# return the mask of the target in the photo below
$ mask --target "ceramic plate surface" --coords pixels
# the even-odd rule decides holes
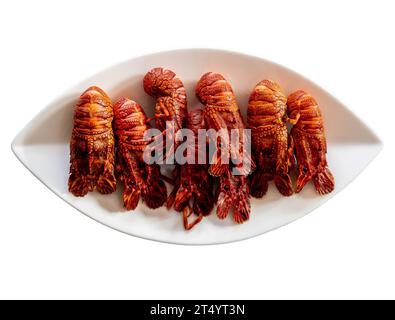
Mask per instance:
[[[135,58],[107,69],[74,86],[49,105],[32,120],[17,136],[12,144],[12,149],[21,162],[41,181],[56,194],[72,206],[95,220],[115,229],[131,235],[153,240],[182,244],[209,244],[230,242],[253,237],[287,224],[305,215],[321,205],[339,192],[361,172],[382,148],[380,140],[351,112],[338,100],[315,84],[298,74],[284,67],[260,58],[226,51],[201,49],[188,49],[157,53]],[[83,198],[74,197],[67,189],[69,166],[69,142],[71,134],[74,105],[82,92],[91,85],[97,85],[106,91],[114,102],[121,96],[131,97],[142,105],[149,116],[153,115],[155,101],[145,93],[142,86],[142,79],[147,71],[158,65],[175,71],[183,82],[187,90],[189,109],[200,106],[194,94],[195,85],[203,73],[210,71],[222,73],[231,83],[244,117],[246,113],[248,97],[257,82],[263,79],[272,79],[280,83],[287,94],[299,88],[311,93],[319,103],[324,117],[328,147],[327,155],[329,166],[335,177],[336,187],[334,192],[326,196],[317,196],[310,182],[300,194],[287,198],[280,195],[271,182],[268,194],[262,200],[252,199],[252,213],[249,221],[241,225],[234,224],[230,216],[225,220],[219,220],[214,213],[190,231],[184,231],[181,214],[161,208],[156,210],[151,210],[141,203],[134,212],[126,212],[123,208],[120,191],[121,187],[115,193],[106,196],[93,191]]]

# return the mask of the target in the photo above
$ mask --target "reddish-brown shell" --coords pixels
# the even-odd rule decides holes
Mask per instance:
[[[114,106],[114,129],[117,136],[120,140],[135,146],[134,148],[142,150],[148,144],[148,140],[144,140],[144,133],[151,127],[147,121],[147,117],[141,106],[136,102],[130,99],[125,98],[121,98]]]
[[[214,205],[213,180],[208,173],[208,168],[206,152],[206,139],[199,141],[199,129],[205,129],[205,124],[203,114],[201,109],[196,109],[188,113],[187,122],[187,128],[191,130],[194,134],[194,142],[187,146],[192,159],[193,163],[186,163],[178,167],[179,173],[175,175],[175,186],[169,198],[169,206],[174,205],[175,210],[183,213],[184,226],[187,231],[201,221],[203,217],[210,214]],[[191,224],[188,220],[188,217],[192,212],[198,216]],[[204,159],[205,163],[198,163],[200,159]]]
[[[151,70],[146,74],[143,80],[143,85],[145,92],[156,99],[155,114],[155,126],[165,135],[167,146],[163,146],[160,151],[156,146],[157,154],[162,155],[163,160],[173,159],[173,156],[180,142],[175,141],[175,135],[178,130],[183,128],[185,125],[187,114],[187,105],[186,92],[182,82],[173,71],[159,67]],[[157,142],[160,137],[154,138]]]
[[[250,180],[251,194],[253,196],[259,198],[266,194],[268,187],[268,181],[274,180],[279,192],[286,196],[290,196],[293,192],[291,179],[289,173],[293,157],[290,148],[290,144],[286,124],[286,103],[287,99],[284,92],[278,83],[271,80],[261,80],[255,87],[250,96],[247,115],[248,126],[251,130],[252,140],[252,146],[254,159],[258,166],[256,171],[252,175]]]
[[[157,67],[149,71],[145,76],[143,80],[143,86],[146,93],[157,99],[155,114],[155,122],[158,129],[163,130],[166,128],[165,121],[175,121],[175,131],[176,131],[184,126],[187,113],[187,108],[186,91],[182,82],[173,71],[159,67]]]
[[[288,108],[287,110],[289,118],[296,123],[291,131],[295,146],[295,153],[298,164],[298,175],[295,192],[300,192],[308,181],[312,179],[316,189],[319,194],[325,194],[334,190],[334,179],[332,174],[328,167],[326,158],[327,146],[322,115],[317,102],[311,95],[302,90],[299,90],[289,95],[287,103]]]
[[[85,91],[80,97],[76,105],[74,113],[74,130],[79,133],[91,135],[105,132],[112,129],[113,109],[111,100],[103,90],[96,86],[92,86]]]
[[[123,198],[124,204],[127,210],[135,210],[141,196],[148,207],[154,209],[163,205],[167,198],[167,192],[165,184],[161,179],[160,169],[157,164],[148,164],[144,162],[143,153],[149,141],[144,138],[144,134],[150,127],[147,122],[147,118],[141,106],[134,101],[126,98],[121,98],[114,106],[115,119],[114,126],[117,148],[116,171],[118,178],[124,184]]]
[[[114,138],[112,129],[113,111],[111,100],[103,90],[94,86],[87,89],[80,97],[76,105],[74,113],[74,125],[70,145],[70,172],[68,184],[70,192],[77,196],[84,196],[90,191],[97,189],[100,193],[107,194],[116,190],[116,182],[114,172]]]
[[[251,158],[250,152],[246,149],[248,141],[244,140],[244,133],[245,125],[241,114],[232,88],[230,84],[221,74],[209,72],[201,77],[196,87],[196,94],[199,100],[205,105],[204,110],[205,121],[208,129],[213,129],[217,132],[222,129],[227,131],[227,137],[220,146],[217,144],[219,152],[213,164],[210,165],[209,174],[219,177],[219,186],[217,190],[216,200],[217,206],[217,215],[220,219],[224,219],[231,210],[233,213],[233,218],[238,224],[248,220],[250,212],[249,189],[246,176],[254,169],[255,165]],[[229,152],[229,159],[236,162],[236,166],[232,163],[221,163],[221,152]],[[231,142],[231,129],[238,133],[238,150]],[[239,175],[232,175],[232,167],[236,168]]]
[[[232,88],[229,82],[219,73],[208,72],[201,77],[196,86],[196,94],[198,98],[205,106],[204,111],[205,119],[208,129],[215,129],[217,132],[222,129],[228,130],[228,134],[223,141],[220,152],[229,152],[229,159],[236,163],[235,167],[240,175],[247,175],[254,170],[255,165],[251,158],[251,154],[247,148],[248,139],[244,134],[245,125]],[[221,164],[221,155],[217,155],[217,162],[211,165],[209,171],[211,175],[220,176],[226,172],[229,168],[229,164]],[[230,142],[230,132],[233,128],[238,131],[239,147],[238,151]]]

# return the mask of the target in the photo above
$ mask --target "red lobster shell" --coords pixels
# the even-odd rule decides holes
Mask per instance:
[[[164,183],[161,179],[160,169],[157,164],[148,164],[144,162],[143,153],[149,141],[144,138],[144,133],[151,127],[147,122],[147,118],[143,110],[139,104],[132,100],[125,98],[121,98],[114,106],[114,127],[116,138],[117,151],[116,170],[117,176],[124,186],[123,197],[124,204],[127,210],[134,210],[139,203],[140,195],[149,208],[155,209],[161,206],[165,203],[167,196],[167,191]]]
[[[244,138],[248,138],[244,134],[245,125],[243,119],[230,83],[219,73],[208,72],[201,77],[196,87],[196,94],[198,98],[205,106],[204,111],[205,119],[207,127],[217,131],[224,129],[228,131],[228,135],[225,135],[224,145],[217,145],[219,153],[224,152],[229,152],[229,159],[234,163],[236,163],[235,167],[240,175],[248,175],[254,170],[255,165],[251,158],[251,154],[243,151],[246,142]],[[225,164],[221,163],[221,157],[217,156],[216,161],[210,167],[209,171],[212,176],[220,176],[226,172],[229,168],[229,164]],[[239,149],[230,144],[230,129],[237,133],[239,141],[238,145]],[[244,158],[240,157],[244,154]]]
[[[176,141],[176,133],[186,125],[187,113],[187,105],[186,92],[182,82],[173,71],[158,67],[151,70],[144,76],[143,84],[145,92],[156,99],[155,116],[154,116],[156,127],[162,132],[162,136],[166,138],[166,145],[159,151],[155,146],[155,150],[163,155],[163,159],[169,160],[170,157],[174,157],[177,148],[180,142]],[[174,181],[167,181],[173,184],[180,179],[181,167],[177,162],[172,173]],[[174,197],[176,190],[175,188],[168,199],[167,206],[169,209],[174,203]],[[159,137],[154,137],[155,140]]]
[[[280,85],[273,81],[269,80],[263,80],[256,85],[250,96],[249,100],[247,122],[248,120],[248,126],[251,130],[253,154],[258,167],[256,171],[252,173],[250,183],[250,192],[253,197],[260,198],[265,195],[268,189],[268,181],[273,180],[280,193],[286,196],[290,196],[293,192],[292,183],[289,173],[294,159],[287,132],[286,121],[287,99]]]
[[[205,106],[204,111],[205,121],[208,128],[218,131],[223,129],[228,131],[228,139],[225,143],[225,150],[221,150],[224,146],[219,144],[217,149],[221,152],[230,152],[229,158],[237,163],[235,166],[238,170],[239,175],[233,175],[231,172],[232,164],[221,162],[221,157],[219,156],[215,159],[215,163],[210,165],[209,174],[220,177],[219,182],[219,187],[217,191],[217,216],[221,219],[225,218],[228,214],[231,208],[233,209],[233,217],[236,222],[240,223],[248,219],[250,213],[249,190],[246,176],[254,169],[255,165],[248,152],[242,152],[244,147],[245,140],[243,139],[245,126],[230,83],[220,74],[209,72],[201,77],[196,87],[196,94],[198,98]],[[234,129],[238,132],[239,144],[239,150],[235,150],[230,143],[230,129]]]
[[[306,184],[312,179],[316,190],[320,194],[327,194],[334,190],[334,178],[328,167],[326,157],[327,147],[322,116],[317,103],[311,95],[301,90],[299,90],[289,95],[287,102],[287,107],[288,116],[295,124],[291,131],[291,135],[295,145],[295,153],[298,165],[298,175],[295,192],[300,192]]]
[[[112,104],[110,99],[104,91],[97,87],[89,87],[81,96],[76,105],[74,113],[74,125],[70,145],[70,173],[68,183],[69,191],[76,196],[84,196],[90,191],[97,189],[100,193],[106,194],[114,192],[116,188],[116,181],[114,173],[114,137],[112,128],[113,112]]]
[[[210,214],[214,205],[213,184],[213,180],[208,173],[208,168],[206,152],[206,141],[201,145],[199,144],[198,133],[198,129],[205,129],[203,114],[201,109],[197,109],[188,113],[187,122],[187,128],[193,131],[195,142],[191,147],[193,147],[190,153],[194,159],[194,163],[185,163],[180,168],[180,174],[175,179],[175,185],[173,190],[169,197],[168,204],[170,206],[174,205],[175,210],[183,213],[184,229],[189,230],[194,226],[201,221],[203,217]],[[198,216],[192,223],[188,223],[188,217],[193,213]],[[199,164],[197,159],[205,157],[205,164]],[[192,207],[190,204],[192,201]]]
[[[179,143],[175,141],[175,134],[178,130],[184,128],[187,114],[187,107],[186,92],[182,82],[173,71],[161,68],[154,68],[145,75],[143,82],[145,92],[156,99],[155,116],[155,124],[158,129],[162,131],[163,136],[165,136],[167,140],[171,142],[171,146],[167,150],[163,152],[164,159],[168,159],[172,155],[173,155]],[[166,127],[166,121],[170,122],[170,127]]]

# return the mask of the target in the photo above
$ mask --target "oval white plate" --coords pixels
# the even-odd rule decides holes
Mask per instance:
[[[298,74],[272,62],[260,58],[227,51],[202,49],[186,49],[159,53],[135,58],[107,69],[82,82],[66,92],[40,112],[16,137],[12,144],[12,149],[21,162],[41,181],[56,194],[72,206],[97,221],[122,232],[147,239],[180,244],[210,244],[230,242],[253,237],[287,224],[307,214],[335,195],[357,176],[379,152],[382,146],[380,141],[373,132],[369,129],[339,101],[315,84]],[[126,212],[123,208],[119,187],[116,193],[106,196],[93,192],[82,198],[76,198],[67,191],[67,184],[69,168],[69,140],[71,135],[73,111],[75,103],[80,94],[89,86],[96,85],[104,89],[114,101],[124,95],[141,103],[150,117],[154,112],[154,100],[146,95],[142,87],[142,79],[147,71],[156,65],[175,70],[187,88],[189,108],[200,106],[193,92],[196,84],[202,74],[208,71],[221,72],[231,83],[244,116],[249,94],[257,82],[266,78],[278,81],[287,93],[300,88],[310,92],[318,101],[324,115],[328,144],[328,161],[336,181],[336,190],[328,196],[317,196],[310,183],[300,194],[288,198],[282,197],[271,184],[268,195],[260,200],[252,199],[252,211],[250,221],[238,226],[229,218],[223,221],[219,220],[214,213],[190,231],[184,231],[181,214],[164,209],[150,210],[141,203],[134,212]]]

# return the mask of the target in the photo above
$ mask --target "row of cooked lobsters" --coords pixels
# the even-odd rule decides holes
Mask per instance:
[[[161,68],[154,68],[145,75],[143,82],[144,90],[156,100],[155,116],[149,119],[140,105],[132,100],[123,97],[113,105],[107,94],[98,87],[90,87],[81,96],[74,110],[74,124],[70,146],[70,160],[69,191],[76,196],[83,196],[95,189],[104,194],[115,192],[117,178],[123,185],[123,202],[127,210],[135,209],[141,197],[147,206],[154,209],[164,205],[183,213],[184,229],[190,229],[211,212],[216,203],[218,218],[223,219],[232,211],[235,222],[242,223],[250,218],[250,195],[259,199],[267,192],[269,180],[273,180],[281,194],[289,197],[294,191],[290,175],[291,170],[297,163],[298,173],[295,192],[299,192],[312,179],[318,194],[326,194],[334,190],[334,179],[326,162],[326,143],[321,112],[314,98],[302,90],[297,91],[286,97],[280,86],[273,81],[263,80],[256,85],[249,98],[247,127],[243,119],[230,83],[221,74],[209,72],[203,75],[196,86],[196,95],[205,108],[188,112],[186,93],[183,83],[174,72]],[[150,143],[144,135],[150,127],[151,119],[162,136],[174,142],[170,148],[160,146],[164,158],[170,157],[177,149],[180,143],[173,137],[179,129],[188,128],[197,134],[198,129],[231,130],[240,131],[239,143],[229,149],[232,158],[243,155],[243,159],[229,163],[222,163],[220,158],[205,164],[175,164],[171,177],[164,176],[158,163],[148,164],[143,158],[144,151]],[[246,128],[251,129],[252,153],[235,152],[232,148],[246,148],[241,132]],[[174,186],[169,196],[164,182]],[[294,124],[289,135],[287,128],[287,123]],[[188,219],[193,213],[196,217],[191,223]],[[192,151],[197,155],[201,150],[197,147]],[[238,175],[232,174],[236,168]]]

